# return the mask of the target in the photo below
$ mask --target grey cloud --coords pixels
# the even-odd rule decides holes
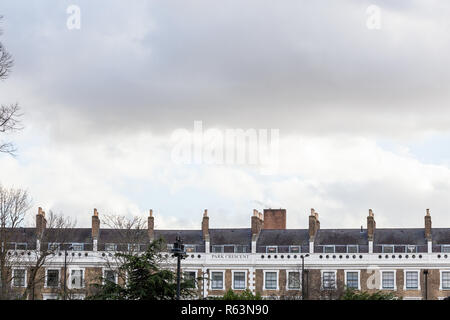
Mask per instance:
[[[222,2],[200,1],[135,1],[128,3],[121,1],[77,1],[82,10],[82,29],[76,32],[65,29],[65,9],[70,2],[37,1],[26,4],[9,0],[4,15],[8,22],[4,40],[16,57],[16,68],[10,85],[24,87],[24,106],[37,119],[51,110],[58,115],[50,125],[56,137],[77,135],[106,134],[147,130],[165,133],[180,127],[190,128],[194,120],[203,120],[206,126],[281,128],[286,131],[319,133],[342,132],[393,134],[431,129],[447,130],[450,114],[445,106],[449,99],[450,62],[449,23],[445,13],[450,11],[449,5],[440,3],[440,10],[428,11],[418,2],[399,2],[375,1],[382,9],[383,27],[378,32],[365,28],[367,1],[329,2],[296,1],[232,1]],[[37,101],[37,105],[26,105],[27,101]]]

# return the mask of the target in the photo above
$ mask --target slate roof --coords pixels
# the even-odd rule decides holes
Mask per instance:
[[[287,229],[285,230],[262,230],[260,234],[257,242],[257,246],[280,245],[278,246],[297,245],[309,245],[309,231],[306,229]]]
[[[367,231],[365,228],[361,233],[361,229],[319,229],[316,236],[315,241],[315,245],[345,245],[350,244],[367,245],[368,241],[367,236]]]
[[[210,241],[211,245],[225,245],[229,244],[240,245],[251,245],[251,228],[246,228],[244,229],[210,229],[209,231],[210,237]]]
[[[397,245],[415,245],[422,246],[426,245],[426,241],[423,228],[376,228],[374,239],[374,245],[390,244]],[[257,241],[257,246],[285,246],[294,245],[309,246],[309,236],[308,229],[287,229],[285,230],[262,230]],[[350,244],[367,245],[367,229],[353,229],[320,229],[316,236],[315,245],[345,245]],[[232,229],[210,229],[210,245],[251,245],[251,228],[234,228]],[[175,243],[176,236],[180,235],[185,244],[204,245],[201,230],[155,230],[155,238],[162,238],[168,243]],[[91,228],[73,228],[61,231],[65,242],[92,244]],[[16,228],[11,235],[8,242],[27,243],[30,249],[35,247],[36,241],[35,228]],[[123,243],[123,234],[127,230],[111,229],[100,229],[99,244],[110,243]],[[433,245],[450,244],[450,228],[432,228]],[[149,242],[147,230],[141,230],[143,243]]]
[[[374,245],[382,244],[405,245],[405,244],[418,245],[426,245],[426,241],[425,237],[424,228],[410,228],[406,229],[392,228],[376,228],[374,235]],[[447,232],[450,233],[450,229],[447,229]]]

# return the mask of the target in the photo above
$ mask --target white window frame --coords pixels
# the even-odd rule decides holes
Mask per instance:
[[[278,252],[278,246],[266,246],[266,253],[269,254],[277,254]],[[269,252],[269,248],[275,248],[275,252]]]
[[[289,247],[289,253],[297,254],[302,253],[301,246],[299,245],[292,245],[290,246]],[[298,248],[298,252],[293,252],[292,253],[291,248]]]
[[[210,290],[225,290],[225,270],[210,270],[209,276],[210,282],[209,284]],[[214,273],[222,273],[222,288],[212,288],[213,281],[212,274]]]
[[[44,288],[60,288],[61,284],[61,269],[59,268],[52,268],[50,267],[45,269],[45,277]],[[47,284],[48,280],[48,271],[50,270],[57,270],[58,272],[58,285],[56,287],[52,286],[48,286]]]
[[[198,270],[192,269],[185,269],[183,270],[182,271],[183,276],[184,278],[184,273],[190,272],[194,272],[195,274],[194,279],[195,289],[198,289],[197,278],[199,277],[197,276]]]
[[[85,268],[79,267],[75,267],[71,268],[68,268],[68,283],[67,285],[69,289],[84,289],[86,286],[86,279]],[[72,270],[77,270],[77,271],[81,270],[82,272],[83,281],[82,282],[82,286],[79,288],[73,288],[72,285]]]
[[[17,250],[24,251],[28,250],[28,244],[23,242],[16,242],[14,247],[17,252]],[[19,245],[25,245],[25,249],[17,249],[18,244]]]
[[[382,253],[394,254],[395,252],[395,245],[382,245]],[[385,247],[387,247],[392,248],[392,252],[385,252]]]
[[[211,253],[216,254],[224,253],[224,246],[222,245],[212,245],[211,248]],[[222,249],[218,252],[213,251],[217,248],[218,248]]]
[[[359,245],[355,244],[357,245],[347,245],[346,248],[346,253],[359,253]],[[356,247],[356,252],[349,252],[349,247]]]
[[[337,270],[321,270],[321,282],[320,286],[321,290],[336,290],[337,288]],[[324,277],[324,273],[330,273],[328,272],[334,273],[334,288],[324,288],[323,283]]]
[[[347,273],[351,272],[353,273],[357,273],[358,275],[358,287],[356,288],[350,288],[352,289],[361,290],[361,279],[360,272],[362,271],[358,270],[353,270],[349,269],[351,270],[344,270],[345,277],[344,282],[345,280],[345,285],[347,288]]]
[[[333,254],[336,253],[336,246],[334,245],[324,245],[323,248],[323,253],[329,254]],[[326,252],[326,248],[333,248],[333,252]]]
[[[444,271],[446,274],[447,272],[450,273],[450,269],[443,269],[445,270],[440,270],[440,285],[439,290],[444,291],[448,291],[450,290],[450,286],[449,288],[443,288],[442,283],[443,285],[443,275]]]
[[[186,253],[196,253],[196,245],[189,244],[185,244],[184,247]],[[192,251],[188,251],[188,249],[192,249]]]
[[[85,251],[84,248],[84,246],[85,248],[84,243],[71,243],[71,251]],[[74,250],[74,246],[81,246],[81,250]]]
[[[384,290],[395,291],[397,290],[397,283],[396,270],[380,270],[380,290]],[[383,288],[383,273],[386,272],[393,272],[394,274],[394,287],[392,288]]]
[[[421,290],[420,282],[421,282],[420,274],[420,270],[414,269],[404,269],[404,285],[403,287],[406,292],[406,290],[411,291],[416,291]],[[416,288],[407,288],[406,283],[407,285],[406,273],[409,272],[416,272],[418,277],[418,287]]]
[[[405,245],[405,253],[412,254],[414,254],[418,252],[418,246],[416,245]],[[416,249],[412,252],[411,252],[407,249],[410,247],[414,247]]]
[[[60,251],[61,249],[61,243],[60,243],[54,242],[56,243],[48,243],[47,250],[49,250]],[[53,248],[53,246],[57,246],[57,248]]]
[[[450,249],[450,245],[446,244],[448,245],[441,245],[441,253],[450,253]],[[449,251],[444,251],[444,248],[447,248]]]
[[[109,252],[113,252],[117,251],[117,244],[113,243],[105,243],[105,251]],[[113,246],[115,248],[112,250],[107,250],[108,245],[109,246]]]
[[[27,269],[22,267],[15,267],[17,268],[13,268],[12,273],[13,276],[11,282],[11,287],[16,288],[25,288],[27,285]],[[24,276],[24,285],[22,286],[16,286],[14,285],[15,273],[16,270],[23,270],[25,271]]]
[[[106,272],[109,271],[113,271],[115,274],[115,284],[118,284],[118,270],[113,268],[103,268],[102,273],[102,284],[105,285],[106,281],[105,282],[106,278]]]
[[[302,290],[302,274],[301,270],[286,270],[286,290],[289,291],[297,291]],[[299,288],[289,288],[289,274],[292,273],[299,273],[299,284],[300,284]]]
[[[263,290],[279,290],[279,270],[264,270],[263,283]],[[275,289],[271,288],[266,288],[266,273],[276,273],[276,287]]]
[[[232,281],[231,286],[233,290],[243,290],[247,289],[248,285],[247,284],[247,270],[232,270]],[[244,288],[235,288],[234,285],[234,274],[236,273],[243,273],[245,274],[244,279]]]

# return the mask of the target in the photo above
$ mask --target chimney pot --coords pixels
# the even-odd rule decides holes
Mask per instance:
[[[149,216],[152,217],[153,217],[153,211],[151,208],[149,211]]]

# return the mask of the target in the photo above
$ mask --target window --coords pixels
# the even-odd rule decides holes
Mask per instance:
[[[77,243],[73,243],[72,246],[72,250],[75,251],[83,251],[84,249],[84,244]]]
[[[450,290],[450,271],[442,271],[441,274],[441,289],[444,290]]]
[[[189,283],[189,287],[191,288],[195,288],[196,286],[196,272],[194,271],[185,271],[183,274],[184,280]]]
[[[212,245],[212,252],[215,253],[223,253],[223,246],[214,245],[213,247]]]
[[[49,243],[48,246],[48,250],[51,251],[56,251],[60,250],[60,244],[58,243]]]
[[[246,288],[246,273],[241,271],[237,272],[233,272],[233,289],[242,290]]]
[[[55,269],[49,269],[48,271],[47,269],[46,282],[46,287],[49,287],[54,288],[59,286],[59,270]]]
[[[223,272],[212,272],[211,275],[211,289],[216,290],[223,290]]]
[[[15,246],[15,250],[27,250],[27,243],[16,243]]]
[[[277,290],[277,272],[265,272],[265,289],[268,290]]]
[[[84,270],[79,269],[75,270],[71,270],[70,277],[70,288],[75,288],[75,289],[84,287],[84,275],[83,277]]]
[[[358,245],[348,245],[347,248],[347,253],[358,253]]]
[[[382,274],[382,289],[395,289],[395,272],[393,271],[383,271]]]
[[[417,251],[417,247],[414,245],[407,245],[406,248],[406,252],[409,253],[416,253]]]
[[[336,286],[336,273],[333,271],[324,271],[322,274],[322,285],[323,289],[334,289]]]
[[[267,247],[266,248],[266,253],[277,253],[278,251],[278,247],[276,246],[269,246]]]
[[[116,251],[117,247],[116,245],[111,243],[107,243],[106,245],[105,243],[105,251]]]
[[[392,245],[383,245],[382,248],[383,253],[394,253],[394,246]]]
[[[236,245],[235,247],[235,251],[233,252],[238,253],[247,253],[247,246],[241,245]]]
[[[196,248],[195,245],[185,245],[185,251],[188,253],[192,253],[196,252]]]
[[[299,290],[300,288],[300,272],[288,272],[288,289],[291,290]]]
[[[406,271],[405,274],[405,285],[406,289],[419,289],[419,275],[418,271]]]
[[[289,251],[291,253],[300,253],[301,249],[300,251],[300,246],[290,246]]]
[[[117,283],[116,278],[116,271],[112,270],[105,270],[104,273],[104,279],[106,283],[108,282]]]
[[[171,252],[173,248],[173,244],[167,244],[167,252]]]
[[[325,246],[323,247],[324,253],[335,253],[335,246],[329,245],[330,246]]]
[[[139,251],[139,244],[128,244],[128,251],[137,252]]]
[[[441,252],[446,253],[450,253],[450,245],[442,245],[441,248]]]
[[[356,271],[349,271],[347,272],[346,273],[346,287],[352,289],[359,289],[359,273]]]
[[[25,287],[26,277],[26,270],[24,269],[14,269],[13,272],[13,286],[16,287]]]

